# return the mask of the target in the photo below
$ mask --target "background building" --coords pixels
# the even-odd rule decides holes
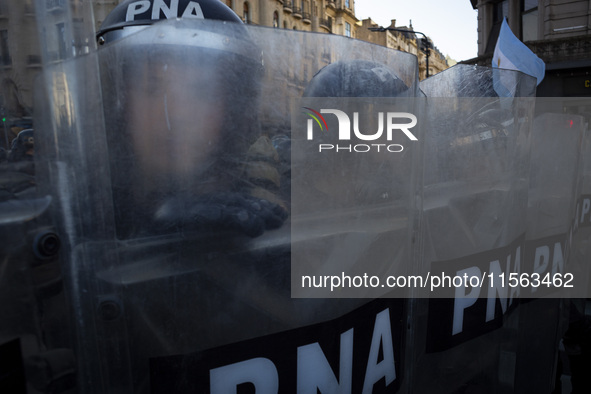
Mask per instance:
[[[591,0],[470,0],[473,8],[478,10],[478,57],[464,62],[490,66],[501,23],[505,17],[513,33],[546,63],[546,76],[538,88],[538,96],[549,97],[553,96],[576,97],[591,96]]]
[[[0,84],[0,117],[4,125],[0,129],[0,146],[9,149],[12,140],[21,129],[31,127],[34,81],[41,68],[42,51],[48,61],[57,61],[88,51],[94,47],[92,33],[74,35],[87,38],[77,43],[64,27],[65,20],[83,20],[92,16],[97,30],[111,10],[124,0],[93,0],[89,1],[75,0],[0,0],[0,66],[2,70]],[[426,76],[427,62],[425,44],[412,31],[412,25],[398,27],[412,32],[376,32],[368,29],[377,26],[371,19],[359,21],[355,14],[355,4],[353,0],[220,0],[229,6],[245,23],[270,27],[340,35],[363,40],[416,55],[419,63],[421,80]],[[429,39],[431,49],[429,59],[429,76],[448,68],[448,62]],[[44,6],[45,18],[44,34],[48,37],[47,42],[54,43],[55,47],[42,48],[38,43],[38,32],[35,6]],[[316,59],[311,59],[310,70],[317,69],[331,60],[327,52]],[[301,81],[291,81],[289,72],[286,76],[286,84],[302,85]],[[394,19],[391,26],[397,27]],[[303,75],[308,75],[305,69]]]
[[[0,115],[2,122],[0,142],[0,147],[8,149],[12,140],[20,130],[32,127],[32,100],[33,82],[37,74],[41,69],[41,59],[39,46],[30,44],[36,42],[37,32],[33,0],[23,0],[18,2],[10,2],[4,1],[0,2],[0,67],[2,67],[0,86]],[[59,25],[56,25],[55,35],[59,32]],[[57,54],[60,48],[55,48]],[[53,7],[54,3],[48,4]],[[13,33],[18,31],[18,35]]]
[[[341,35],[358,39],[395,49],[411,53],[418,57],[420,70],[420,79],[425,79],[427,66],[426,48],[421,43],[421,39],[412,33],[394,32],[379,32],[367,30],[371,27],[379,27],[370,19],[359,21],[355,15],[355,5],[354,0],[221,0],[237,13],[245,23],[271,27]],[[448,68],[448,61],[429,38],[430,45],[429,68],[429,75],[433,75]],[[112,0],[95,0],[95,19],[98,27],[109,11],[120,1]],[[407,26],[399,26],[400,29],[413,30],[412,23]],[[390,27],[396,27],[394,18]]]
[[[396,19],[392,19],[389,28],[400,30],[392,30],[378,31],[372,30],[380,27],[370,18],[361,21],[357,29],[357,33],[356,38],[386,47],[411,53],[417,56],[419,65],[419,76],[421,80],[427,77],[427,62],[428,60],[429,77],[448,68],[449,68],[448,61],[444,55],[438,50],[431,39],[418,37],[413,31],[412,21],[409,22],[409,26],[396,26]],[[428,48],[424,41],[428,40]],[[427,50],[429,50],[429,55],[427,60]],[[408,32],[402,31],[403,30],[408,30]]]
[[[287,29],[338,34],[355,38],[355,30],[358,20],[355,16],[354,0],[226,0],[220,0],[236,12],[236,13],[245,23]],[[123,0],[94,0],[95,6],[95,20],[98,26],[111,9]]]

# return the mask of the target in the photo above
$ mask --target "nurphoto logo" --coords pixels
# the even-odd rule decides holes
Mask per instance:
[[[349,142],[353,139],[364,141],[370,141],[374,143],[346,144],[337,144],[321,143],[317,146],[319,152],[331,151],[336,152],[352,152],[363,153],[372,151],[396,153],[404,151],[403,144],[391,143],[395,133],[402,133],[411,141],[418,141],[417,137],[409,130],[417,125],[417,119],[415,115],[405,112],[377,112],[377,131],[370,133],[360,128],[359,112],[353,112],[353,122],[346,112],[336,109],[321,109],[317,111],[308,107],[303,107],[306,115],[310,117],[307,121],[307,140],[312,141],[315,136],[314,129],[319,129],[321,133],[329,133],[328,123],[322,114],[334,115],[338,123],[337,137],[339,142]],[[387,143],[376,143],[385,134]]]

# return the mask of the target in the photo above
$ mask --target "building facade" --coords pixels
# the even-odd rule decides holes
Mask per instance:
[[[376,31],[380,27],[370,18],[360,22],[357,31],[356,38],[390,48],[414,54],[418,58],[419,70],[419,77],[421,80],[449,68],[448,62],[446,58],[435,46],[431,39],[418,37],[414,32],[411,20],[408,26],[396,26],[396,19],[392,19],[389,28],[398,30],[392,30]],[[425,40],[429,40],[427,46]]]
[[[0,83],[0,118],[4,120],[3,135],[0,139],[6,149],[18,131],[31,126],[26,119],[31,119],[33,104],[33,82],[41,69],[42,51],[48,61],[55,61],[68,58],[74,54],[91,50],[94,46],[94,32],[76,33],[75,37],[87,37],[76,43],[64,27],[65,18],[75,21],[93,19],[97,30],[111,10],[124,0],[93,0],[89,2],[80,0],[0,0],[0,65],[3,71]],[[421,80],[426,76],[427,64],[426,50],[414,33],[369,31],[369,27],[378,27],[371,19],[360,21],[355,15],[355,0],[221,0],[229,6],[245,23],[278,28],[340,35],[359,39],[417,55]],[[448,68],[445,58],[430,41],[429,76]],[[49,37],[46,41],[56,46],[43,48],[39,45],[35,7],[44,6],[45,18],[44,34]],[[399,28],[412,31],[412,25]],[[391,27],[397,26],[393,19]]]
[[[236,12],[245,23],[289,29],[317,32],[332,33],[346,36],[354,37],[354,29],[358,20],[355,16],[354,0],[252,0],[248,1],[236,0],[224,0],[226,4]]]
[[[34,0],[24,0],[17,2],[0,1],[0,63],[2,80],[0,82],[0,116],[2,120],[0,146],[8,150],[11,142],[21,129],[32,127],[33,88],[33,82],[41,69],[41,49],[38,45],[36,19],[34,8]],[[51,15],[58,16],[60,0],[48,0],[47,5],[52,11]],[[57,57],[65,47],[46,49]],[[61,34],[60,26],[58,21],[53,30],[47,34]]]
[[[220,0],[233,10],[245,23],[270,27],[337,34],[351,37],[355,37],[358,20],[355,15],[354,0],[226,0]],[[122,0],[94,0],[95,21],[98,26],[111,9]]]
[[[465,62],[490,66],[501,23],[505,18],[513,33],[546,63],[546,76],[538,88],[538,96],[549,97],[576,97],[591,96],[591,0],[471,0],[472,7],[478,10],[478,57]]]

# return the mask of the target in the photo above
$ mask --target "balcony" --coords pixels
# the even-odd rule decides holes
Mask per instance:
[[[28,55],[27,58],[27,64],[30,65],[40,65],[41,63],[41,56],[39,55]]]
[[[45,0],[46,6],[46,10],[49,12],[55,12],[64,10],[66,5],[66,0]]]
[[[353,10],[353,0],[346,1],[344,0],[336,0],[336,1],[332,7],[336,9],[337,11],[341,11],[346,13],[353,17],[355,16]]]
[[[352,10],[352,6],[353,0],[349,0],[349,2],[348,7],[345,0],[337,0],[336,3],[336,8],[346,10]]]
[[[296,18],[301,19],[302,17],[302,9],[299,7],[295,7],[294,5],[293,10],[293,16]]]
[[[535,41],[531,41],[527,42],[527,46],[543,60],[547,63],[568,62],[575,62],[584,59],[589,59],[591,56],[591,36],[584,36],[557,38]]]
[[[7,54],[2,55],[4,56],[0,56],[0,65],[6,67],[8,67],[12,65],[12,58]]]
[[[28,3],[26,4],[25,5],[25,9],[24,7],[25,15],[28,16],[35,16],[35,6],[32,4]]]
[[[283,8],[285,12],[290,13],[292,12],[293,5],[292,0],[284,0]]]
[[[320,18],[319,21],[319,25],[320,27],[325,29],[329,32],[332,32],[332,20],[329,18]]]
[[[28,55],[27,58],[27,67],[32,68],[37,67],[41,67],[41,56],[39,55]]]
[[[311,16],[309,12],[303,12],[302,15],[302,19],[303,23],[310,24],[311,22]]]

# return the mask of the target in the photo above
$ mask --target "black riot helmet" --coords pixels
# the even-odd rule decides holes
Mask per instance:
[[[234,12],[218,0],[128,0],[115,7],[105,20],[96,36],[100,45],[98,52],[103,104],[111,164],[115,208],[122,218],[117,222],[128,223],[137,222],[144,213],[158,210],[158,204],[173,195],[185,194],[190,195],[205,194],[240,186],[249,146],[259,137],[258,103],[263,70],[261,50],[250,37],[248,30]]]
[[[8,155],[8,161],[12,162],[16,161],[27,160],[33,160],[34,152],[34,129],[26,129],[19,132],[18,136],[12,141],[10,153]]]
[[[139,30],[160,20],[181,18],[186,19],[207,19],[231,22],[242,23],[240,19],[229,7],[217,0],[126,0],[114,8],[105,19],[96,35],[99,45],[104,45]]]
[[[408,86],[389,68],[385,65],[374,61],[360,60],[351,60],[349,61],[339,61],[328,65],[321,69],[311,80],[304,93],[304,97],[398,97],[407,95],[409,91]]]

